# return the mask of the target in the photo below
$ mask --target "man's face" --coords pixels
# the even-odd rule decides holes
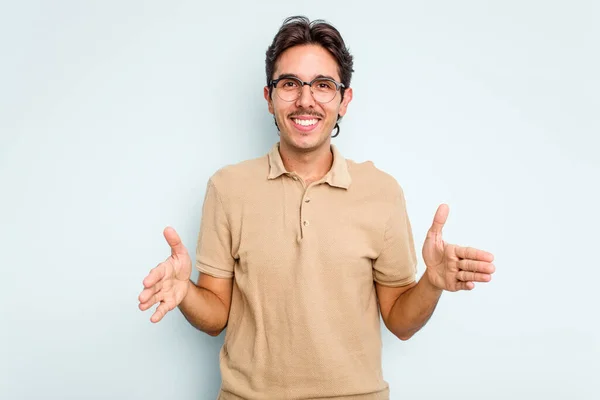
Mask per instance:
[[[277,87],[273,89],[272,96],[269,98],[269,87],[264,87],[264,95],[269,107],[269,112],[275,116],[279,128],[282,143],[300,151],[310,151],[330,143],[330,137],[338,117],[346,114],[347,106],[352,98],[352,88],[346,88],[343,101],[340,91],[336,91],[334,99],[326,103],[319,103],[314,99],[309,86],[304,85],[300,97],[294,101],[284,101],[278,96]],[[322,47],[317,45],[300,45],[288,49],[279,56],[272,79],[277,79],[283,76],[294,76],[308,83],[318,76],[332,77],[335,81],[340,82],[337,63],[334,57]]]

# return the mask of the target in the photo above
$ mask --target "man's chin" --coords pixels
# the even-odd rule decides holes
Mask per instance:
[[[282,140],[285,140],[287,145],[297,150],[305,152],[311,151],[315,149],[320,147],[325,142],[321,136],[316,134],[310,133],[312,134],[296,134],[286,137],[282,135]]]

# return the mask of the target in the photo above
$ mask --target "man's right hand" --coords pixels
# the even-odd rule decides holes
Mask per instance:
[[[140,310],[144,311],[150,308],[155,304],[160,303],[156,310],[149,320],[154,323],[159,322],[167,313],[179,305],[187,294],[190,282],[191,272],[191,261],[188,252],[177,233],[173,228],[167,227],[163,233],[167,242],[171,248],[171,256],[150,271],[150,272],[143,281],[144,289],[139,296],[139,306]]]

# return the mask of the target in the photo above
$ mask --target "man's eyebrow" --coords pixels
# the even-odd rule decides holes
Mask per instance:
[[[276,80],[278,79],[291,78],[295,78],[300,79],[297,75],[289,73],[282,73],[284,74],[280,74]]]
[[[336,81],[337,81],[336,79],[332,77],[333,76],[318,74],[320,75],[315,76],[314,80],[315,79],[323,78],[330,79]]]
[[[290,73],[282,73],[284,74],[280,74],[278,78],[275,79],[294,78],[299,79],[301,80],[298,75]],[[313,80],[316,79],[324,78],[329,79],[336,81],[338,81],[336,79],[328,75],[319,74],[314,77]]]

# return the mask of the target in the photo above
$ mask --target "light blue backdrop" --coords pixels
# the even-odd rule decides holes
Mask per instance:
[[[214,399],[219,386],[218,353],[224,337],[212,338],[192,329],[177,310],[156,326],[136,306],[143,276],[169,254],[161,229],[170,224],[179,231],[188,249],[194,249],[207,177],[221,166],[264,154],[278,138],[263,96],[265,50],[285,16],[300,14],[332,21],[341,31],[355,57],[354,98],[336,143],[349,159],[374,161],[378,167],[394,175],[403,186],[419,252],[437,205],[447,201],[451,210],[444,238],[450,242],[483,248],[496,254],[497,271],[491,284],[478,286],[472,293],[445,293],[431,322],[407,343],[384,332],[384,370],[394,399],[597,399],[600,348],[598,301],[599,149],[599,4],[594,1],[327,1],[198,2],[200,1],[1,1],[0,12],[0,399]]]

